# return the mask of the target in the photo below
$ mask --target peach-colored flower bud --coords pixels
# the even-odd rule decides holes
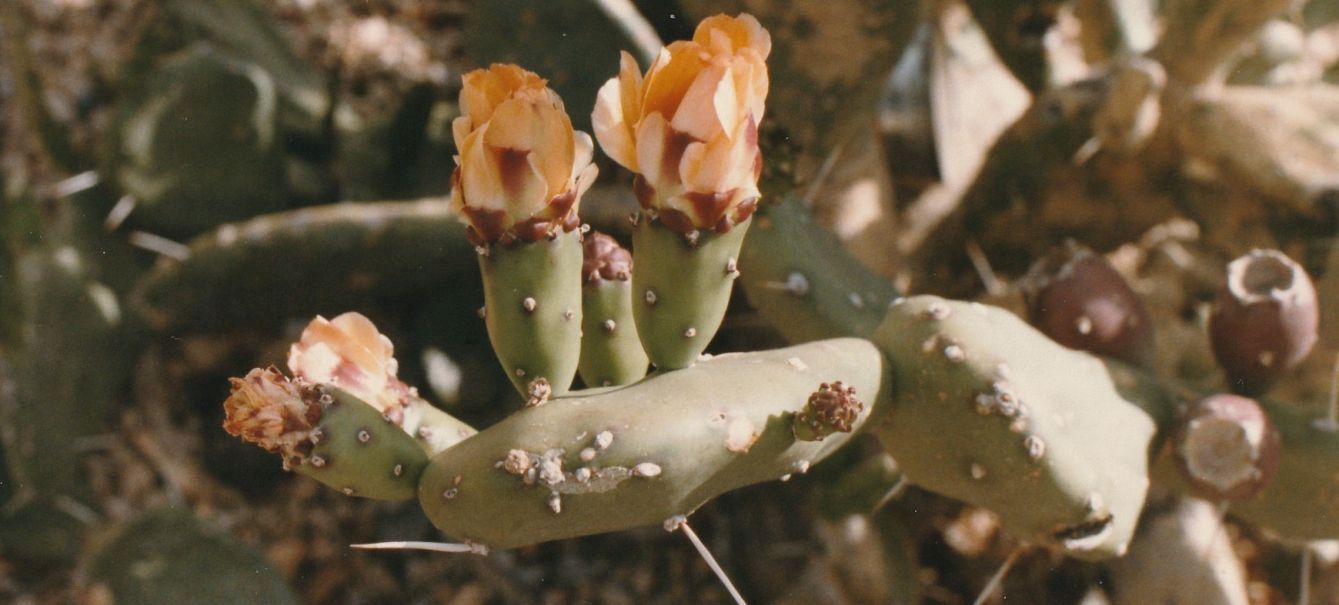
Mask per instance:
[[[347,312],[330,321],[318,315],[304,330],[299,341],[291,345],[288,360],[289,369],[296,378],[314,384],[327,384],[339,387],[376,408],[393,421],[399,423],[403,416],[403,409],[411,395],[409,387],[397,378],[398,364],[393,355],[393,345],[387,337],[381,334],[369,319],[357,312]]]
[[[532,242],[559,229],[569,230],[579,226],[576,211],[580,198],[596,177],[597,168],[591,163],[593,144],[589,135],[574,130],[560,98],[535,74],[514,65],[497,64],[465,74],[460,99],[461,116],[452,123],[458,154],[451,201],[470,223],[469,235],[477,245],[515,238]]]
[[[230,434],[254,443],[271,452],[281,454],[286,469],[300,465],[312,449],[311,434],[321,415],[321,407],[308,400],[320,396],[298,381],[292,381],[273,368],[263,369],[252,369],[244,378],[230,378],[232,392],[224,403],[225,413],[224,429]]]
[[[614,160],[638,174],[635,189],[643,207],[657,212],[666,225],[681,232],[710,228],[722,233],[750,216],[760,196],[757,185],[762,166],[757,134],[769,85],[765,61],[771,49],[770,35],[750,14],[733,17],[718,14],[700,23],[691,41],[676,41],[661,51],[643,79],[632,56],[623,52],[619,76],[608,81],[599,91],[593,115],[594,134],[607,154]]]

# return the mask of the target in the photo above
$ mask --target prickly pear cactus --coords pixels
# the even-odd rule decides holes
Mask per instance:
[[[754,219],[757,223],[748,236],[740,256],[741,282],[749,300],[765,318],[792,342],[803,342],[841,335],[864,336],[872,333],[882,321],[888,304],[898,295],[892,283],[878,276],[850,255],[831,253],[841,249],[841,241],[816,223],[800,197],[791,195],[762,205]]]
[[[1055,545],[1074,556],[1091,560],[1121,555],[1129,546],[1149,484],[1147,469],[1150,449],[1156,444],[1161,401],[1131,401],[1120,392],[1127,377],[1096,357],[1063,348],[1004,309],[928,296],[899,299],[874,337],[888,354],[894,372],[895,402],[887,421],[875,427],[881,441],[913,484],[994,510],[1006,529],[1026,540]]]
[[[853,432],[874,421],[889,392],[882,354],[870,342],[858,339],[837,339],[760,353],[722,355],[703,361],[689,369],[659,375],[635,385],[599,394],[557,398],[542,406],[526,409],[431,459],[419,486],[419,502],[434,524],[449,535],[495,548],[511,548],[552,540],[662,523],[675,516],[689,514],[715,495],[742,486],[804,472],[848,441],[853,433],[835,433],[820,441],[800,441],[791,432],[792,417],[824,382],[842,381],[868,404],[850,425]]]
[[[130,303],[147,324],[159,330],[221,331],[240,326],[274,321],[285,314],[304,315],[341,310],[374,296],[385,297],[410,294],[440,287],[465,271],[473,271],[472,247],[466,240],[465,229],[440,200],[411,201],[329,205],[265,215],[239,223],[230,223],[189,241],[190,254],[185,260],[161,257],[150,272],[139,281]],[[311,267],[339,267],[335,270],[312,271]],[[417,262],[399,262],[410,257]]]
[[[1262,400],[1261,404],[1279,432],[1282,451],[1274,480],[1253,498],[1232,504],[1231,513],[1238,518],[1265,527],[1291,539],[1308,540],[1339,540],[1339,513],[1332,504],[1339,498],[1339,488],[1333,480],[1339,463],[1339,435],[1316,426],[1316,420],[1292,406],[1275,401]]]

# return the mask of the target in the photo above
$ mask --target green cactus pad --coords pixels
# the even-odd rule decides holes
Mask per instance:
[[[386,500],[404,500],[413,496],[421,473],[428,459],[425,449],[397,425],[387,419],[375,408],[343,390],[331,387],[324,387],[333,400],[323,408],[317,428],[320,438],[313,436],[315,446],[302,464],[292,470],[350,495]]]
[[[465,236],[465,227],[441,200],[429,199],[412,202],[340,203],[261,216],[241,223],[229,224],[189,241],[190,256],[183,260],[162,257],[138,285],[131,300],[134,310],[154,329],[174,332],[224,331],[242,326],[254,329],[289,316],[338,313],[371,300],[446,289],[475,271],[471,247]]]
[[[506,373],[523,396],[529,396],[529,384],[540,377],[547,380],[554,394],[562,394],[568,390],[576,373],[581,349],[582,304],[581,299],[581,271],[583,256],[580,233],[575,230],[558,234],[555,239],[492,245],[478,258],[483,276],[485,300],[485,318],[490,340]]]
[[[1003,309],[921,295],[896,302],[874,338],[888,353],[894,370],[895,404],[888,421],[877,426],[878,436],[910,481],[927,489],[982,506],[999,514],[1005,529],[1026,540],[1057,545],[1071,555],[1087,560],[1121,555],[1131,540],[1148,486],[1148,453],[1157,431],[1158,410],[1171,409],[1152,399],[1142,401],[1154,414],[1122,396],[1121,390],[1138,386],[1136,374],[1104,363],[1096,357],[1064,348]]]
[[[401,426],[404,432],[412,436],[426,452],[429,457],[441,452],[464,439],[477,433],[476,429],[426,401],[422,399],[412,398],[406,406]]]
[[[632,313],[632,286],[628,280],[602,280],[586,283],[583,287],[583,333],[579,372],[586,385],[593,387],[625,385],[645,377],[649,362],[638,336]]]
[[[755,223],[741,251],[742,283],[749,300],[766,320],[792,342],[803,342],[840,336],[866,336],[873,333],[883,319],[887,306],[898,294],[892,283],[876,274],[844,251],[842,243],[814,221],[799,196],[786,196],[775,202],[762,204],[754,219]]]
[[[818,443],[795,440],[790,421],[821,383],[839,380],[854,387],[867,406],[854,425],[856,432],[887,407],[888,382],[884,358],[872,343],[859,339],[836,339],[765,352],[725,355],[705,360],[688,369],[662,374],[633,385],[592,395],[555,399],[544,405],[523,410],[433,458],[420,481],[419,501],[434,524],[449,535],[500,549],[660,523],[676,515],[687,515],[716,495],[735,488],[804,471],[846,443],[854,433],[837,433]]]
[[[633,314],[640,339],[652,363],[660,370],[683,369],[695,363],[715,334],[724,316],[735,279],[739,275],[738,260],[742,243],[752,220],[752,216],[724,234],[703,230],[696,231],[696,241],[692,243],[682,234],[668,228],[660,222],[643,217],[633,229]]]

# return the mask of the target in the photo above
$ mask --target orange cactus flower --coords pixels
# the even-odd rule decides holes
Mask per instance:
[[[592,163],[593,143],[588,134],[575,131],[559,97],[539,76],[514,65],[495,64],[464,75],[460,101],[462,115],[453,121],[453,133],[458,152],[453,180],[452,203],[468,221],[470,238],[476,245],[516,240],[533,241],[562,229],[567,232],[579,225],[576,212],[580,199],[598,172]]]
[[[398,363],[393,354],[393,345],[367,317],[355,312],[348,312],[329,320],[317,315],[304,330],[299,341],[291,345],[288,358],[288,367],[295,377],[308,383],[333,385],[341,388],[376,408],[397,424],[402,420],[404,407],[413,395],[411,388],[397,378]]]
[[[765,61],[771,49],[770,35],[753,16],[744,13],[737,17],[717,15],[700,23],[691,41],[677,41],[662,50],[643,78],[631,54],[622,53],[620,74],[601,87],[592,117],[595,135],[604,151],[615,161],[639,174],[634,184],[641,206],[656,213],[667,226],[683,233],[699,228],[725,232],[751,215],[760,196],[757,185],[762,166],[757,134],[769,85]]]

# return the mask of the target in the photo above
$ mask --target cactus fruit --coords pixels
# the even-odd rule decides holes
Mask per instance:
[[[864,336],[873,333],[883,319],[887,306],[899,294],[893,284],[870,270],[849,254],[835,252],[843,249],[840,240],[814,222],[799,195],[787,195],[778,200],[762,204],[741,252],[742,282],[746,295],[762,316],[791,342],[803,342],[841,336]]]
[[[820,442],[795,440],[789,415],[800,411],[819,383],[841,381],[859,391],[869,407],[851,423],[856,433],[886,408],[888,388],[884,357],[873,344],[859,339],[836,339],[771,351],[717,356],[684,370],[657,375],[634,385],[594,395],[557,398],[543,406],[524,409],[433,458],[418,489],[421,506],[435,525],[449,535],[499,549],[659,523],[676,516],[690,514],[709,499],[725,491],[803,471],[847,443],[853,433],[837,433]]]
[[[609,236],[598,232],[590,232],[584,241],[582,345],[578,370],[585,384],[592,387],[623,385],[637,381],[646,374],[649,361],[638,337],[632,313],[632,259],[630,253]]]
[[[633,315],[641,342],[652,363],[660,370],[673,370],[692,366],[711,341],[724,317],[735,280],[739,274],[738,257],[750,219],[724,233],[695,230],[684,234],[669,228],[660,221],[644,217],[634,226],[633,239],[634,261],[637,268],[632,277]]]
[[[465,74],[460,99],[463,114],[453,121],[454,138],[460,153],[453,179],[452,204],[468,221],[467,235],[478,248],[484,283],[486,319],[490,339],[508,376],[524,397],[546,382],[554,394],[566,393],[576,373],[581,347],[581,275],[582,253],[577,206],[598,171],[591,162],[593,143],[587,134],[574,131],[560,99],[539,76],[513,65],[498,64]]]
[[[1314,418],[1296,406],[1261,398],[1259,403],[1278,431],[1282,450],[1274,480],[1251,499],[1233,502],[1229,511],[1238,519],[1269,529],[1286,538],[1302,540],[1339,540],[1339,508],[1333,504],[1339,501],[1339,484],[1334,480],[1339,474],[1339,435],[1312,426]]]
[[[393,345],[367,317],[355,312],[346,312],[329,321],[319,315],[305,328],[299,341],[290,346],[287,364],[294,377],[311,384],[327,384],[340,387],[367,404],[416,439],[430,456],[475,433],[473,428],[433,406],[418,396],[418,390],[407,385],[396,376],[399,364],[394,357]]]
[[[1028,311],[1028,322],[1063,346],[1123,360],[1147,368],[1154,355],[1153,323],[1144,305],[1118,272],[1103,257],[1080,245],[1070,241],[1038,260],[1023,280],[1021,286]]]
[[[545,379],[557,395],[567,392],[576,373],[581,351],[582,316],[581,285],[582,246],[578,230],[558,234],[552,239],[491,246],[479,258],[485,293],[485,320],[491,342],[506,373],[523,396],[528,396],[530,384],[539,379]]]
[[[1248,500],[1265,488],[1275,477],[1280,457],[1279,435],[1267,416],[1255,400],[1231,394],[1217,394],[1201,400],[1192,407],[1182,419],[1173,438],[1173,451],[1181,471],[1194,490],[1203,497],[1213,500]]]
[[[412,436],[430,457],[477,433],[476,429],[433,405],[427,401],[412,395],[405,404],[400,425],[404,432]]]
[[[600,89],[592,118],[593,128],[603,150],[618,163],[638,173],[632,188],[645,212],[634,228],[633,251],[638,271],[633,275],[634,313],[640,337],[652,363],[662,370],[682,369],[693,364],[715,334],[725,310],[737,268],[740,246],[760,196],[757,185],[763,165],[757,137],[769,83],[765,60],[771,49],[770,34],[751,15],[717,15],[701,21],[692,38],[667,45],[643,77],[633,57],[623,53],[619,73]]]
[[[1319,310],[1315,289],[1305,269],[1277,250],[1255,250],[1229,263],[1227,270],[1227,283],[1220,291],[1209,319],[1209,335],[1216,359],[1226,372],[1230,389],[1247,396],[1262,393],[1305,358],[1318,339]]]
[[[244,378],[232,378],[232,393],[224,405],[227,416],[224,427],[229,433],[282,456],[284,467],[317,480],[346,494],[386,500],[404,500],[413,496],[420,474],[427,462],[427,453],[407,434],[376,408],[339,388],[290,380],[273,369],[254,369]]]
[[[1125,399],[1121,391],[1132,376],[1087,354],[1064,348],[1003,309],[923,295],[896,301],[874,338],[891,358],[896,406],[874,431],[913,484],[990,509],[1000,515],[1003,527],[1023,539],[1056,545],[1077,558],[1098,559],[1123,554],[1132,537],[1148,486],[1148,452],[1155,437],[1162,401]],[[945,435],[956,435],[954,448],[943,447]]]

